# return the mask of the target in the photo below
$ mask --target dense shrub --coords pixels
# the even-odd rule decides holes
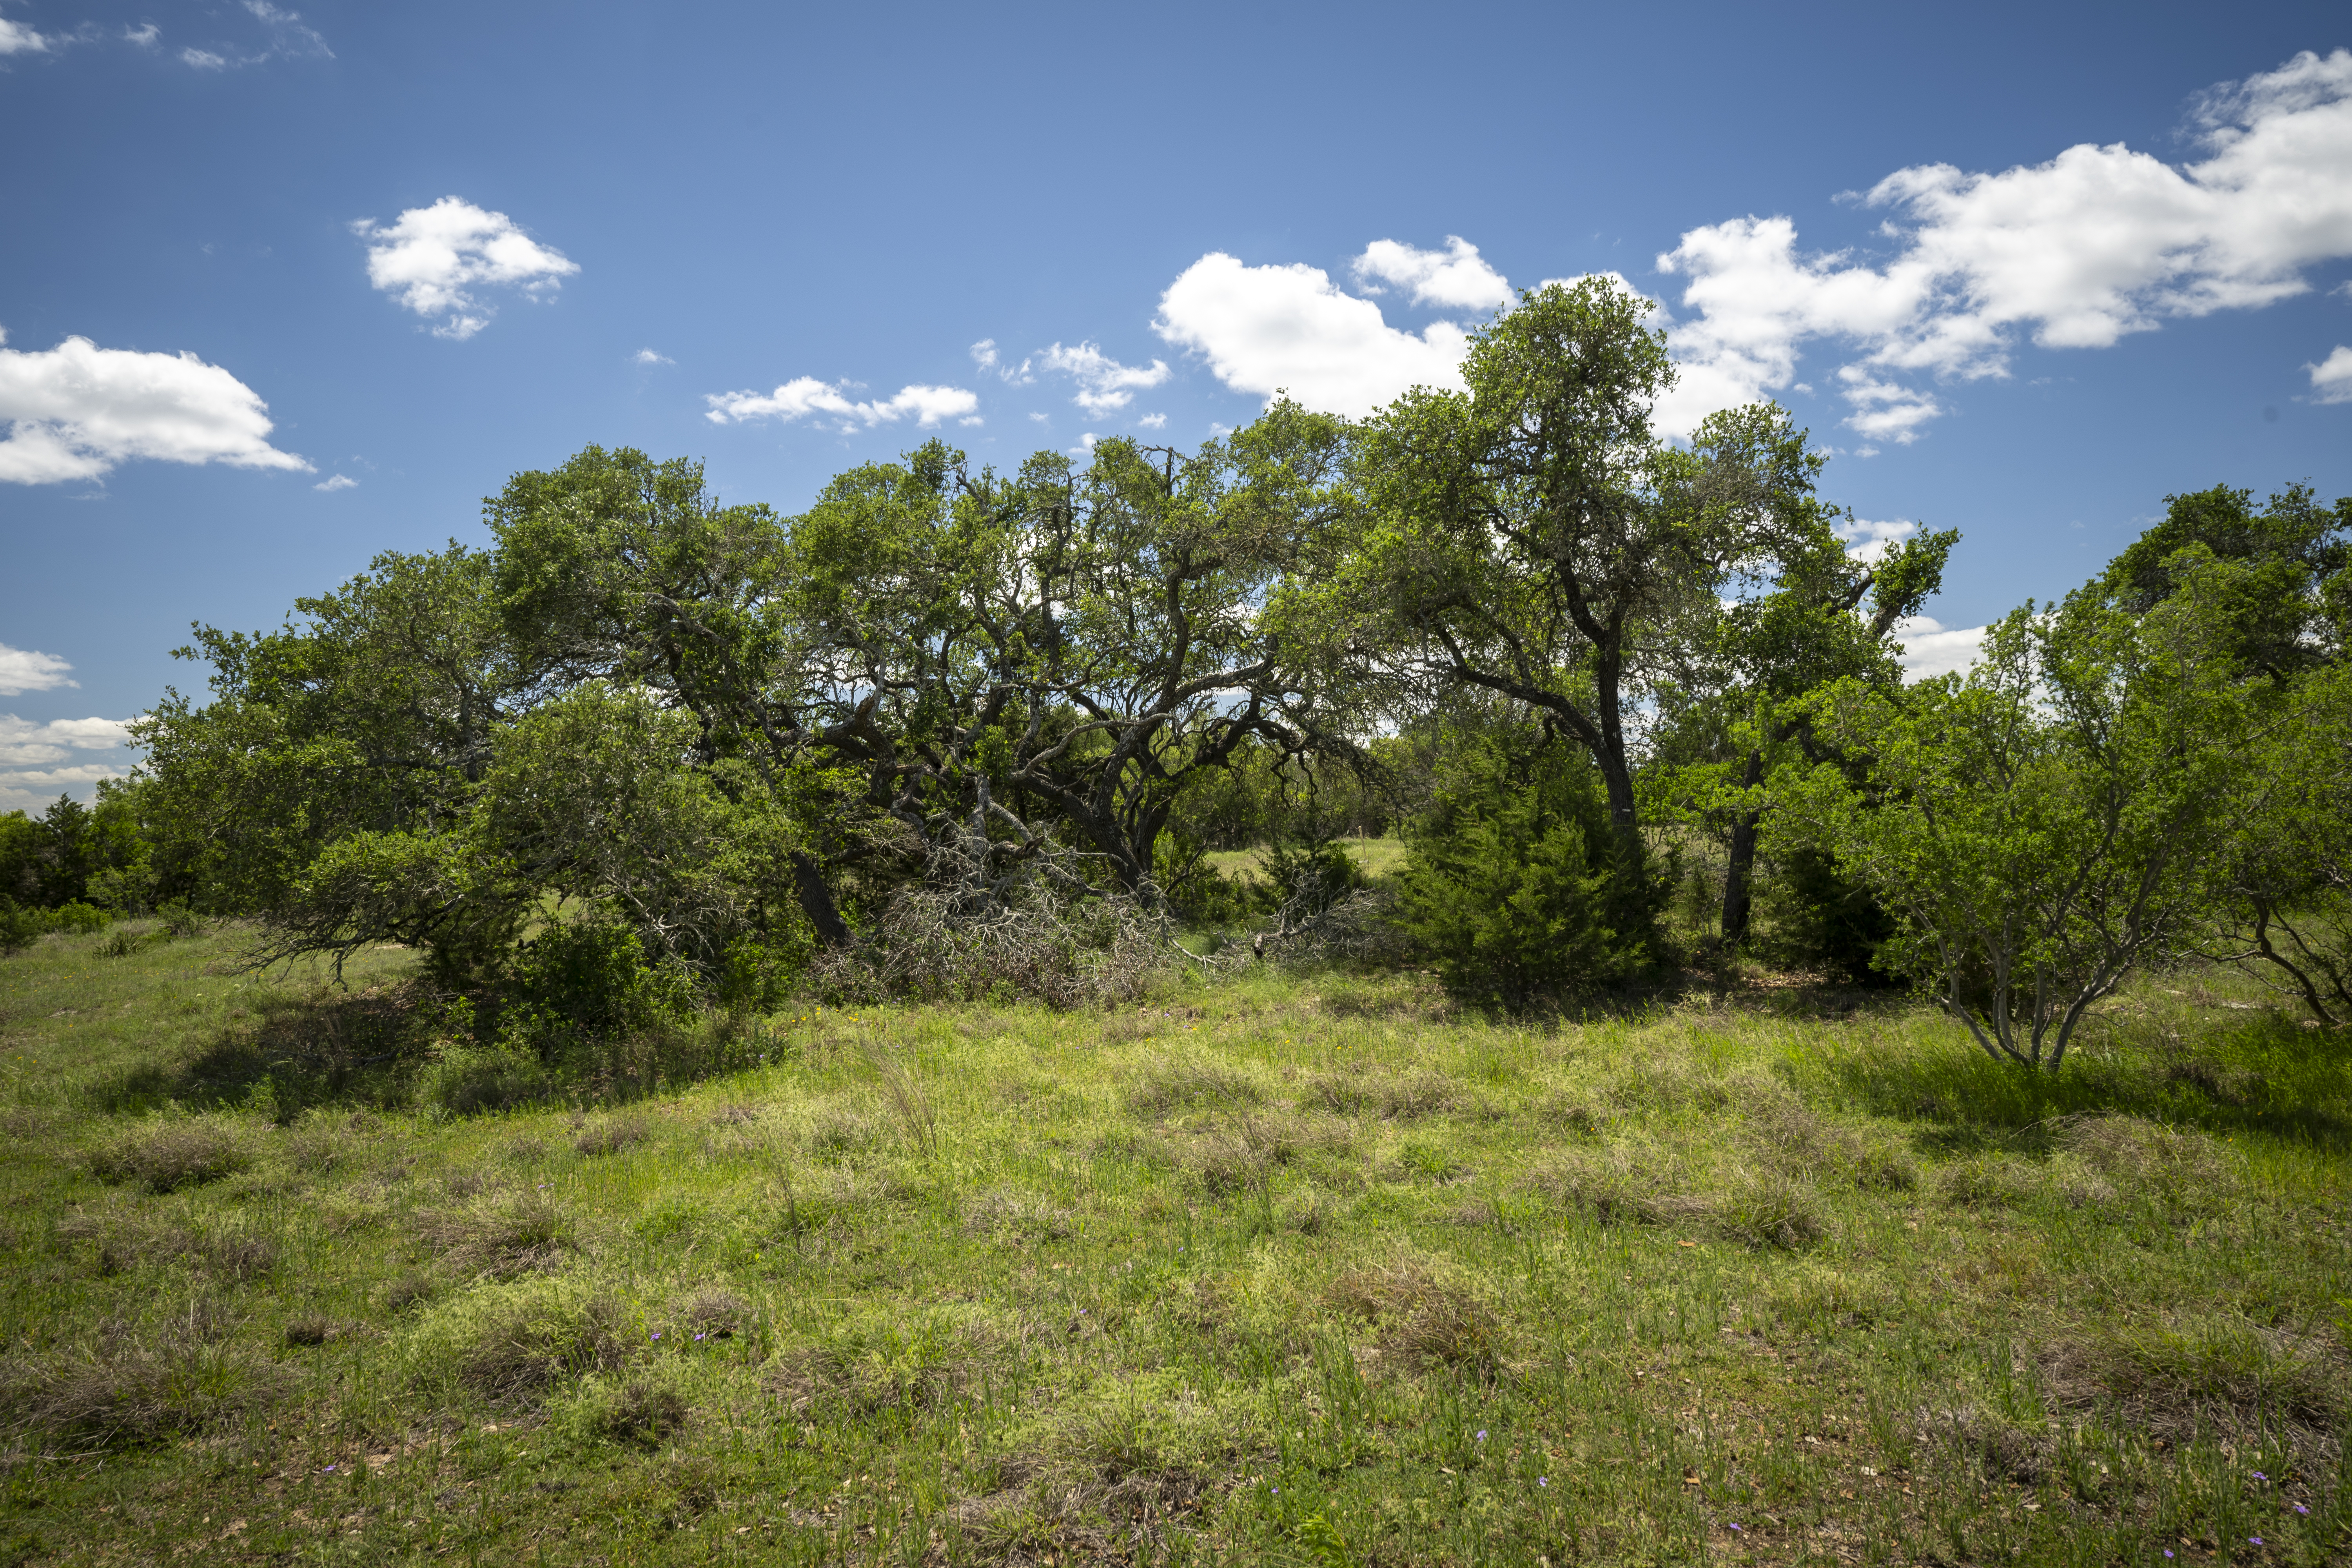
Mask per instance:
[[[500,1041],[513,1054],[552,1065],[568,1056],[582,1043],[641,1034],[677,1025],[690,1016],[697,1003],[696,981],[681,963],[649,962],[636,931],[618,923],[591,921],[554,925],[523,946],[514,969],[518,1002],[501,1016]]]
[[[1597,771],[1584,756],[1550,745],[1522,753],[1495,738],[1471,737],[1452,760],[1430,810],[1409,834],[1412,855],[1403,875],[1402,921],[1455,991],[1517,1005],[1539,994],[1587,990],[1619,984],[1653,959],[1656,919],[1673,882],[1623,854],[1610,826]]]
[[[1870,889],[1841,873],[1831,857],[1812,847],[1797,847],[1777,858],[1776,874],[1766,881],[1761,899],[1768,915],[1767,934],[1760,945],[1768,958],[1790,967],[1817,970],[1832,982],[1856,986],[1886,986],[1896,983],[1895,977],[1875,967],[1874,961],[1881,944],[1895,933],[1895,919]]]

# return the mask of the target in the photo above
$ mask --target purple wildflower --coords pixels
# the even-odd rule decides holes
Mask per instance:
[[[2264,1473],[2260,1471],[2255,1471],[2252,1473],[2253,1479],[2259,1481],[2266,1481],[2268,1479]]]
[[[656,1341],[662,1337],[661,1331],[656,1331],[651,1333],[651,1338]]]
[[[699,1332],[694,1335],[695,1342],[699,1342],[705,1339],[706,1334]]]
[[[2310,1511],[2305,1505],[2297,1502],[2291,1505],[2299,1515],[2307,1516]]]
[[[1736,1532],[1741,1531],[1742,1528],[1740,1524],[1737,1522],[1732,1522],[1728,1524],[1728,1529]]]
[[[2264,1543],[2259,1536],[2248,1538],[2249,1543],[2258,1546],[2263,1546]]]
[[[1540,1488],[1548,1489],[1548,1478],[1542,1477],[1538,1477],[1537,1480],[1537,1485]]]

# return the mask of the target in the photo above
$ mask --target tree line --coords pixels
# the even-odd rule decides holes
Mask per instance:
[[[2351,501],[2220,489],[2168,499],[2166,519],[2062,604],[2023,605],[1994,627],[1970,672],[1905,683],[1899,629],[1937,590],[1958,533],[1934,531],[1860,556],[1819,488],[1824,458],[1769,402],[1714,415],[1687,442],[1660,437],[1652,412],[1675,374],[1640,297],[1597,278],[1529,292],[1473,336],[1460,390],[1418,389],[1361,422],[1276,402],[1253,425],[1190,451],[1120,439],[996,472],[940,442],[839,475],[797,516],[716,500],[697,463],[589,447],[557,468],[516,474],[485,507],[488,545],[389,555],[265,633],[198,626],[184,655],[210,668],[206,694],[171,693],[133,727],[143,765],[97,805],[0,820],[0,892],[24,907],[185,905],[257,919],[266,959],[408,943],[453,994],[568,962],[663,975],[670,994],[771,1003],[819,970],[887,947],[913,894],[951,926],[1024,909],[1116,910],[1164,933],[1301,929],[1361,884],[1340,835],[1399,832],[1411,856],[1378,915],[1391,948],[1478,1001],[1518,1007],[1759,947],[1849,982],[1918,984],[2000,1058],[2055,1068],[2082,1016],[2133,966],[2195,950],[2263,967],[2326,1023],[2352,1020],[2347,947]],[[1265,845],[1265,878],[1220,873],[1211,852]]]

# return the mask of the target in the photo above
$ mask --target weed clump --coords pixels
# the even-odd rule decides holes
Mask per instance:
[[[1442,1075],[1428,1070],[1402,1075],[1360,1072],[1326,1073],[1308,1080],[1309,1097],[1335,1115],[1358,1116],[1369,1113],[1388,1121],[1411,1121],[1436,1115],[1454,1108],[1459,1100],[1455,1086]]]
[[[100,1179],[120,1184],[137,1183],[158,1194],[214,1181],[247,1168],[253,1163],[250,1151],[235,1122],[216,1115],[173,1115],[158,1116],[129,1130],[89,1155],[90,1169]]]
[[[1716,1233],[1751,1247],[1797,1250],[1818,1241],[1827,1229],[1811,1189],[1783,1175],[1742,1173],[1727,1184],[1721,1196],[1708,1203],[1708,1217]]]
[[[134,1217],[77,1215],[59,1220],[55,1230],[60,1240],[93,1242],[96,1272],[103,1278],[172,1262],[183,1262],[221,1279],[241,1282],[267,1276],[277,1269],[281,1257],[275,1239],[234,1217],[198,1229],[147,1223]]]
[[[2213,1141],[2202,1133],[2169,1128],[2131,1115],[2104,1115],[2068,1121],[2058,1130],[2057,1143],[2126,1191],[2146,1194],[2172,1207],[2203,1207],[2214,1202],[2234,1185],[2227,1161]]]
[[[2187,1438],[2218,1417],[2224,1428],[2246,1433],[2280,1418],[2322,1431],[2336,1432],[2352,1411],[2352,1369],[2340,1348],[2324,1332],[2300,1334],[2232,1316],[2213,1315],[2165,1323],[2127,1325],[2102,1333],[2060,1338],[2045,1347],[2038,1360],[2059,1402],[2078,1406],[2113,1401],[2137,1424],[2178,1438]]]
[[[840,1324],[817,1342],[779,1354],[763,1374],[762,1384],[769,1394],[795,1414],[827,1405],[861,1416],[892,1405],[913,1409],[932,1409],[963,1394],[1000,1357],[1005,1337],[986,1316],[971,1309],[941,1307],[908,1313],[866,1312]]]
[[[688,1424],[693,1410],[689,1403],[676,1390],[652,1379],[637,1376],[617,1385],[600,1378],[587,1387],[574,1420],[594,1437],[638,1448],[655,1447]]]

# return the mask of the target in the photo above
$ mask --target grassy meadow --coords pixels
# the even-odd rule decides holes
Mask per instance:
[[[172,940],[54,935],[0,965],[0,1321],[5,1563],[2342,1563],[2352,1553],[2341,1432],[2352,1406],[2352,1053],[2227,974],[2158,974],[2107,1005],[2054,1081],[1995,1068],[1946,1022],[1905,1000],[1752,981],[1582,1020],[1505,1021],[1456,1012],[1425,977],[1330,973],[1171,977],[1148,1006],[1062,1016],[1026,1006],[817,1011],[711,1020],[695,1053],[610,1073],[561,1106],[458,1116],[429,1100],[432,1013],[415,1005],[413,953],[371,951],[345,976],[244,973],[236,927]]]

